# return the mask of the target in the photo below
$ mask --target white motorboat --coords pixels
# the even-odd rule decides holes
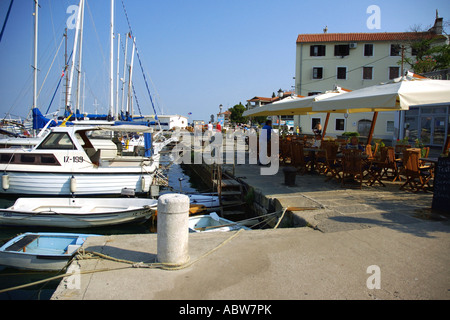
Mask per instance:
[[[225,232],[238,230],[243,229],[247,230],[251,230],[251,229],[236,222],[220,217],[214,211],[208,215],[198,215],[189,217],[189,232]]]
[[[25,233],[10,240],[0,248],[0,265],[20,269],[40,271],[58,271],[63,269],[76,252],[84,243],[87,238],[98,235],[63,233]]]
[[[0,209],[0,225],[9,226],[37,226],[71,228],[80,228],[99,227],[130,223],[144,222],[150,218],[157,206],[157,200],[140,198],[58,198],[19,198],[12,206],[5,209]]]
[[[37,145],[30,149],[20,149],[10,148],[0,149],[0,170],[3,174],[0,194],[23,195],[69,196],[78,195],[120,195],[123,188],[135,190],[136,194],[149,192],[155,174],[159,166],[159,154],[147,154],[143,156],[122,156],[118,151],[117,145],[109,139],[105,140],[90,138],[89,133],[100,130],[120,130],[120,126],[96,127],[53,127],[48,133]],[[146,127],[133,126],[132,130],[136,132],[146,132],[151,136],[151,129]],[[146,148],[150,151],[151,147]]]

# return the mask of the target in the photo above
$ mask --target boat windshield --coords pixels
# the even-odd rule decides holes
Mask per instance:
[[[53,149],[72,150],[76,148],[72,140],[68,134],[66,133],[56,132],[48,135],[45,139],[37,148],[38,149],[42,149],[46,150]]]

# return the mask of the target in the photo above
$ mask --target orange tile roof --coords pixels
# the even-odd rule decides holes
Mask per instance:
[[[418,39],[428,38],[435,37],[442,37],[442,35],[438,35],[427,32],[386,32],[384,33],[332,33],[310,34],[299,34],[297,38],[297,43],[329,42],[346,42],[371,41],[396,41]]]

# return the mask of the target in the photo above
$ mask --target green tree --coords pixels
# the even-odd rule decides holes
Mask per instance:
[[[245,123],[246,121],[246,117],[243,116],[243,114],[246,109],[244,105],[241,104],[243,103],[238,103],[240,104],[237,104],[228,110],[231,112],[230,118],[231,122],[238,123]]]
[[[436,44],[436,42],[442,42],[442,38],[436,37],[431,38],[429,37],[424,37],[423,39],[410,41],[408,45],[415,54],[413,57],[406,57],[403,61],[412,68],[414,72],[419,74],[438,70],[450,68],[450,44]]]

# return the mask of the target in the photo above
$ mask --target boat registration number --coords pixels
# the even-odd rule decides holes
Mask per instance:
[[[84,161],[83,156],[73,156],[75,157],[64,156],[64,163],[70,163],[68,162],[79,163],[83,163]]]

